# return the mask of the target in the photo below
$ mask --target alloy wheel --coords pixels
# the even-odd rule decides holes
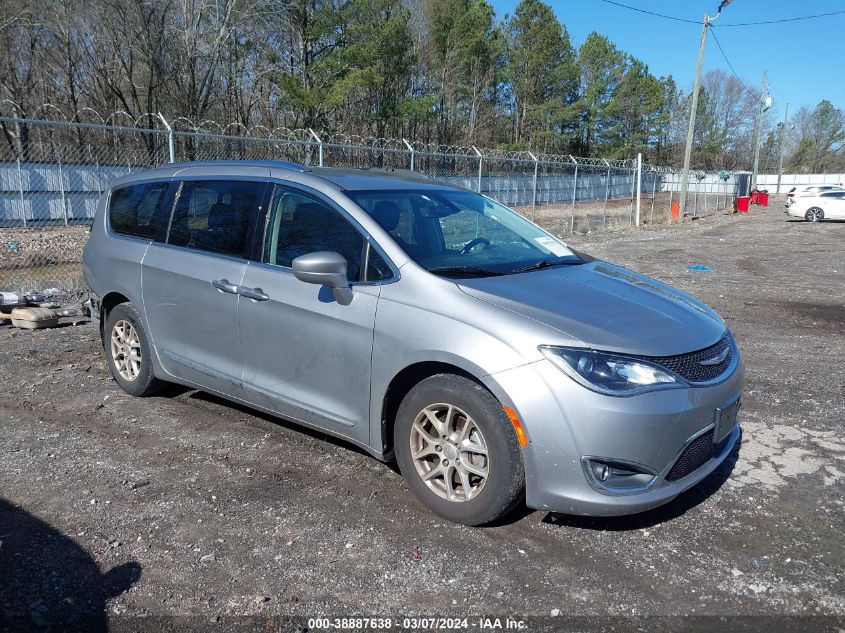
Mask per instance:
[[[453,405],[442,403],[427,406],[417,415],[411,428],[410,441],[411,454],[417,473],[430,489],[440,497],[452,502],[466,502],[476,497],[484,487],[489,475],[489,456],[486,442],[476,422],[464,411]]]
[[[131,382],[137,379],[141,371],[141,345],[136,329],[129,321],[119,320],[113,326],[110,339],[110,349],[115,368],[121,377],[125,380]]]

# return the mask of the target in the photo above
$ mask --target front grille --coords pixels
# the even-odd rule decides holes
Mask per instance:
[[[712,429],[706,433],[698,437],[689,444],[675,463],[667,475],[666,480],[671,481],[675,481],[684,477],[701,467],[714,456],[714,447],[713,443],[714,433]]]
[[[727,333],[720,341],[709,347],[692,353],[663,357],[652,357],[651,361],[666,368],[691,382],[705,382],[716,378],[726,371],[731,362],[733,350],[732,351]],[[713,358],[725,351],[726,347],[728,353],[724,359],[716,365],[701,365],[701,361]]]

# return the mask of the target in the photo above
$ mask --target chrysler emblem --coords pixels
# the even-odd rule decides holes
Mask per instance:
[[[727,357],[730,351],[729,347],[725,347],[720,353],[712,357],[699,361],[699,364],[703,366],[714,366],[719,364],[723,362]]]

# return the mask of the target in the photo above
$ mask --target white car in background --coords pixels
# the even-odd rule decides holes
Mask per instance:
[[[808,221],[817,222],[823,220],[845,220],[845,189],[838,189],[811,196],[797,197],[787,208],[786,212],[789,216],[802,218]]]
[[[787,194],[786,201],[786,208],[791,207],[799,198],[811,196],[818,196],[826,192],[845,191],[845,186],[832,184],[821,184],[817,185],[805,185],[792,187]]]

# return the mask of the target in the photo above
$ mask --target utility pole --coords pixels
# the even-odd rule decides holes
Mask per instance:
[[[680,201],[680,209],[678,221],[680,223],[683,219],[689,182],[689,173],[693,140],[698,106],[702,70],[707,36],[707,32],[711,19],[709,14],[705,13],[702,30],[698,58],[696,76],[693,89],[688,134],[686,144],[681,184]]]
[[[722,10],[734,0],[722,0],[717,10],[717,14],[712,17],[706,12],[704,17],[698,56],[696,76],[693,90],[689,125],[685,153],[681,184],[680,201],[679,224],[683,219],[689,182],[689,173],[692,149],[698,105],[705,48],[706,47],[707,31],[711,22],[719,18]]]
[[[762,130],[763,118],[764,114],[768,109],[768,101],[766,97],[768,86],[768,78],[767,71],[764,71],[760,98],[759,109],[754,138],[754,157],[751,181],[748,187],[756,186],[757,182],[759,166],[760,144],[760,138]]]
[[[783,172],[784,150],[785,137],[788,118],[789,105],[787,102],[785,109],[784,119],[781,130],[779,142],[779,168],[777,184],[777,193],[779,194],[781,190],[781,184]]]

